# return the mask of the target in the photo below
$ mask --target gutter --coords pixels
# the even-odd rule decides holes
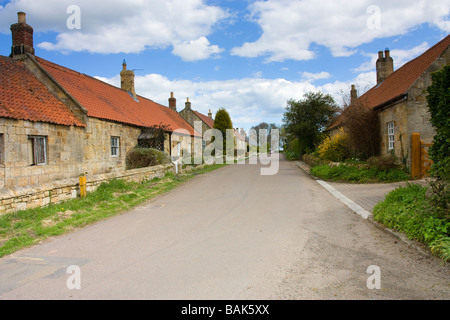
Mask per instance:
[[[408,93],[404,93],[400,95],[381,104],[373,108],[374,111],[381,111],[387,108],[391,107],[391,105],[395,104],[400,103],[407,100],[408,96]]]

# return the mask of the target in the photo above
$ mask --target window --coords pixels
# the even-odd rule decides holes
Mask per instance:
[[[47,164],[47,137],[45,136],[30,136],[29,139],[30,161],[30,165],[43,165]]]
[[[180,157],[181,155],[181,143],[178,143],[177,146],[177,156]]]
[[[389,122],[388,125],[388,136],[389,150],[394,150],[395,140],[395,131],[394,122]]]
[[[119,149],[119,137],[111,137],[111,156],[115,157],[119,157],[120,154]]]

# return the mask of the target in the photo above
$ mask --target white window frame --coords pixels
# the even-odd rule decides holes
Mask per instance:
[[[177,156],[180,157],[181,155],[181,144],[182,143],[178,142],[177,147]]]
[[[47,163],[47,136],[28,136],[29,140],[31,140],[32,146],[32,161],[31,165],[37,166],[42,165],[46,165]],[[44,152],[39,152],[42,151]]]
[[[115,136],[111,136],[111,156],[114,157],[119,157],[120,155],[120,137]]]
[[[388,125],[388,150],[394,150],[395,146],[395,126],[394,122],[389,122]]]

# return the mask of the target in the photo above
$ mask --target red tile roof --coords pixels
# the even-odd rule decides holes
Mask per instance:
[[[397,70],[384,80],[381,84],[374,87],[370,90],[360,97],[360,99],[364,99],[364,103],[373,108],[381,106],[407,93],[408,90],[412,85],[429,67],[437,58],[441,56],[446,49],[450,46],[450,34],[448,36],[421,55],[407,63]]]
[[[73,125],[78,126],[86,126],[82,122],[75,117],[69,108],[54,96],[29,70],[24,63],[5,56],[0,56],[0,117],[31,121],[34,122],[44,122],[69,126]]]
[[[137,96],[138,103],[128,92],[92,77],[58,65],[40,58],[35,58],[43,68],[68,92],[87,110],[89,117],[118,122],[126,124],[144,127],[148,127],[161,124],[168,126],[171,132],[181,129],[187,130],[190,135],[200,136],[176,111],[141,96]]]
[[[234,129],[234,132],[237,138],[242,141],[245,141],[245,137],[240,134],[239,130]]]
[[[214,120],[207,116],[199,112],[195,111],[193,112],[204,122],[212,129],[214,125]]]

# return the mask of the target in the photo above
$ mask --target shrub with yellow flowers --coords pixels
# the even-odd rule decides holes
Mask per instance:
[[[338,132],[333,135],[329,136],[318,146],[317,151],[320,158],[324,160],[329,160],[335,162],[340,162],[346,160],[350,156],[351,152],[349,142],[349,138],[348,134],[344,132],[343,128],[340,128]]]

